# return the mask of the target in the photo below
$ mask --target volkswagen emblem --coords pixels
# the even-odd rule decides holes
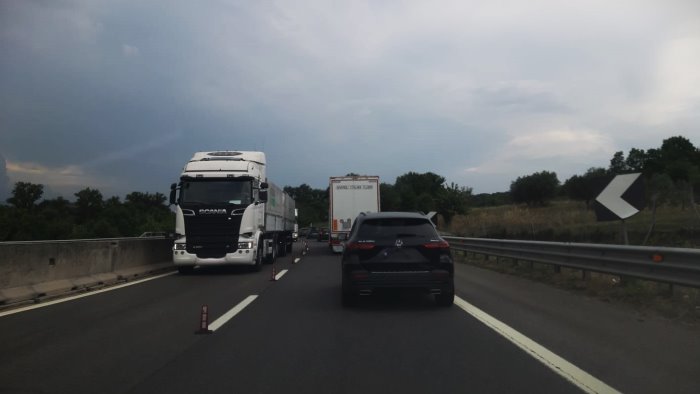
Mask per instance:
[[[401,239],[397,239],[395,243],[395,245],[397,248],[401,248],[403,245],[403,241]]]

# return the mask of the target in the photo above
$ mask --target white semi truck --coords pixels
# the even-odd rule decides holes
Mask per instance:
[[[380,211],[380,185],[378,176],[345,176],[343,177],[331,177],[329,181],[330,196],[329,201],[329,226],[330,230],[329,243],[330,248],[336,253],[342,252],[344,241],[349,233],[355,218],[362,212],[371,213]]]
[[[266,179],[266,160],[264,152],[240,151],[196,152],[182,171],[179,183],[171,185],[170,203],[176,205],[176,238],[173,249],[173,260],[180,273],[190,273],[196,266],[247,265],[259,271],[263,262],[274,262],[277,256],[291,252],[293,243],[292,238],[295,220],[295,204],[292,198]]]

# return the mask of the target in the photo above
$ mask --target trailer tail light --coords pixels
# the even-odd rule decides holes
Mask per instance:
[[[447,249],[450,247],[448,242],[444,241],[433,241],[423,244],[424,247],[428,249]]]
[[[375,246],[374,242],[353,242],[346,245],[346,249],[351,250],[370,250],[374,248]]]

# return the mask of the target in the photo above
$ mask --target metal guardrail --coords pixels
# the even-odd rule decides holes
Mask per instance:
[[[62,244],[69,243],[92,242],[118,241],[131,240],[137,240],[162,239],[169,238],[174,239],[174,237],[162,236],[141,236],[139,237],[129,237],[107,238],[79,239],[71,239],[49,240],[18,241],[4,241],[0,242],[0,245],[21,245],[44,244]]]
[[[490,256],[494,256],[534,262],[609,274],[639,278],[654,281],[700,288],[700,249],[592,244],[510,240],[453,237],[442,237],[449,242],[452,249]]]

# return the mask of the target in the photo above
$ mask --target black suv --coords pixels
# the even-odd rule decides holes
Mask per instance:
[[[347,306],[354,304],[358,295],[369,295],[377,288],[416,288],[426,290],[433,294],[438,305],[449,306],[453,304],[454,296],[454,272],[453,261],[449,244],[439,236],[432,222],[423,214],[404,212],[382,212],[378,213],[361,214],[356,218],[345,246],[342,258],[342,303]]]

